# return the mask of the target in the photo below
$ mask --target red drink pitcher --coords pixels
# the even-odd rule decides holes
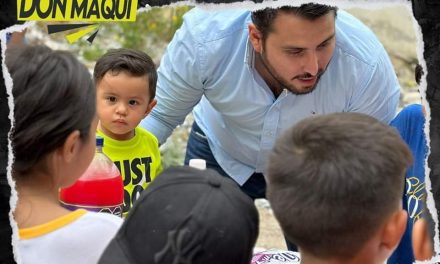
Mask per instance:
[[[96,153],[90,165],[83,175],[71,186],[60,190],[60,202],[66,209],[73,210],[80,208],[96,212],[107,212],[122,217],[122,208],[124,192],[122,178],[118,169],[110,159],[101,151],[104,143],[104,139],[100,137],[96,137]]]

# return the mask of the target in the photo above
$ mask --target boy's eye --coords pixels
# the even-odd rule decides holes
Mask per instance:
[[[135,100],[129,100],[129,104],[132,105],[136,105],[139,103]]]
[[[116,97],[112,96],[108,96],[107,98],[106,96],[106,100],[108,100],[110,102],[116,102]]]

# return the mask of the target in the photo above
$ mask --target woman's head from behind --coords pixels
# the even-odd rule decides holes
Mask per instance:
[[[11,137],[15,159],[13,166],[14,177],[18,180],[36,171],[52,174],[55,169],[60,175],[65,174],[65,179],[57,180],[57,184],[64,185],[70,185],[87,167],[93,157],[94,141],[94,131],[96,126],[95,101],[95,90],[91,76],[86,67],[70,54],[63,51],[54,51],[44,46],[31,46],[8,50],[6,60],[7,65],[13,81],[12,93],[14,98],[14,122]]]

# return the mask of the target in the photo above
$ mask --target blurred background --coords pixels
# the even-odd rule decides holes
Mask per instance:
[[[121,47],[139,49],[149,54],[158,66],[166,46],[182,23],[182,16],[193,7],[187,6],[173,6],[175,7],[153,8],[147,12],[138,12],[136,22],[116,23],[100,23],[99,32],[92,44],[86,41],[87,36],[76,42],[71,44],[66,39],[66,35],[73,32],[62,32],[49,35],[47,31],[47,24],[42,22],[36,22],[27,29],[26,38],[30,44],[44,44],[56,49],[69,50],[78,56],[92,71],[95,61],[109,49]],[[418,62],[417,53],[417,36],[410,7],[399,4],[382,8],[369,9],[363,8],[356,8],[344,9],[360,19],[373,30],[386,48],[393,64],[401,86],[401,94],[400,107],[413,103],[421,103],[420,94],[414,78],[414,68]],[[267,201],[261,199],[256,201],[260,214],[260,235],[256,247],[268,249],[273,248],[286,249],[284,239]],[[164,167],[183,164],[187,138],[193,120],[190,113],[182,125],[176,129],[166,143],[161,146],[162,159]]]

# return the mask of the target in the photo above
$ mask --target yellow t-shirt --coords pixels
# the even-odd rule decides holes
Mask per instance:
[[[111,159],[118,168],[122,175],[124,186],[124,195],[123,216],[125,217],[135,201],[136,201],[140,194],[148,185],[162,170],[161,160],[158,140],[153,134],[142,128],[138,127],[135,130],[135,135],[132,139],[121,141],[113,139],[103,134],[102,131],[97,130],[97,136],[100,136],[104,138],[103,152]]]

